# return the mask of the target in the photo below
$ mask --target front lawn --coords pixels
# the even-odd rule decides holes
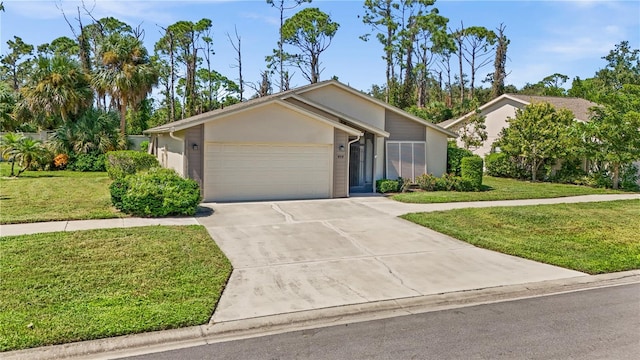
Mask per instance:
[[[210,237],[203,226],[155,226],[134,228],[51,233],[0,238],[0,325],[0,351],[12,350],[202,324],[209,320],[231,272],[231,264]]]
[[[533,260],[593,274],[615,272],[636,269],[640,269],[640,200],[626,200],[606,202],[487,208],[472,208],[438,212],[407,214],[403,218],[480,247]]]
[[[45,221],[113,218],[124,216],[111,206],[109,188],[110,180],[105,172],[98,173],[65,171],[27,171],[17,178],[8,178],[10,165],[6,163],[0,163],[0,219],[1,224],[38,222]]]
[[[449,192],[445,191],[423,192],[410,192],[393,195],[392,199],[402,202],[411,203],[435,203],[458,202],[504,200],[554,198],[583,195],[600,194],[608,194],[625,193],[622,191],[565,184],[549,183],[535,183],[520,180],[483,176],[483,190],[478,192]]]

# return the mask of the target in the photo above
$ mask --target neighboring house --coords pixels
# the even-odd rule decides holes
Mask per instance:
[[[497,140],[503,128],[508,127],[507,118],[515,118],[517,109],[523,109],[531,103],[548,102],[557,109],[566,109],[570,110],[578,121],[589,121],[589,108],[598,105],[585,99],[566,97],[536,96],[515,94],[504,94],[481,106],[478,109],[485,118],[485,122],[487,134],[487,139],[482,146],[476,149],[471,149],[472,152],[483,157],[491,152],[493,143]],[[475,113],[475,111],[467,114],[459,118],[448,120],[437,125],[459,134],[462,127],[465,126],[467,118]],[[463,147],[462,141],[458,138],[458,146]]]
[[[440,177],[446,170],[447,140],[455,134],[334,80],[330,80],[251,100],[150,129],[144,132],[150,136],[151,149],[163,166],[175,169],[181,175],[196,180],[202,187],[204,201],[227,201],[348,197],[351,192],[375,192],[375,180],[386,178],[413,178],[426,172]]]
[[[478,109],[485,118],[485,122],[487,134],[487,139],[480,148],[471,149],[472,152],[483,157],[491,152],[493,143],[497,140],[503,128],[508,126],[507,119],[512,118],[516,116],[516,110],[522,109],[531,103],[548,102],[557,109],[569,109],[574,115],[576,120],[584,122],[589,120],[590,114],[589,109],[598,105],[595,103],[584,99],[567,97],[538,96],[515,94],[504,94],[481,106]],[[448,120],[437,124],[446,129],[459,134],[463,126],[465,126],[467,118],[475,113],[475,111],[467,114],[459,118]],[[640,162],[635,162],[636,167],[639,169],[638,176],[640,177]],[[462,141],[458,137],[457,142],[458,146],[463,147]],[[638,183],[640,186],[640,178]]]

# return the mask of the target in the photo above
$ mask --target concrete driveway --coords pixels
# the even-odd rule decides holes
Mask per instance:
[[[393,216],[381,210],[389,200],[380,197],[325,200],[226,204],[208,204],[214,211],[212,215],[198,218],[232,262],[234,270],[212,319],[214,323],[323,308],[459,291],[581,276],[585,274],[481,249]],[[399,211],[394,203],[394,213]]]

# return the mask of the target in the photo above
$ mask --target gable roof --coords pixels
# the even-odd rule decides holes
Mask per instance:
[[[527,104],[545,102],[549,103],[558,109],[567,109],[573,112],[574,115],[577,120],[585,121],[589,120],[590,114],[589,110],[591,107],[598,106],[598,104],[592,102],[584,99],[572,97],[535,96],[518,94],[509,94],[509,96],[516,98],[525,102],[527,102]]]
[[[514,101],[521,104],[523,108],[532,103],[548,102],[557,109],[569,109],[574,115],[576,120],[584,121],[588,121],[591,107],[598,106],[598,104],[581,98],[569,97],[538,96],[518,94],[504,94],[479,107],[478,110],[484,110],[497,103],[506,99]],[[472,111],[460,117],[447,120],[437,124],[442,127],[448,129],[463,121],[470,116],[476,113],[476,111]]]
[[[158,126],[144,131],[144,133],[163,133],[177,131],[204,123],[219,117],[252,108],[262,104],[277,102],[282,103],[284,99],[315,89],[327,86],[335,86],[350,93],[380,106],[388,110],[401,115],[410,120],[414,121],[452,137],[457,137],[457,134],[443,128],[386,103],[341,83],[336,80],[328,80],[317,83],[305,85],[297,88],[231,105],[221,109],[214,110],[170,123]],[[302,112],[315,117],[322,117],[322,116],[297,106],[290,104]],[[361,122],[356,123],[353,119],[345,118],[345,120],[352,122],[358,126]],[[305,99],[305,103],[314,106],[310,101]],[[387,133],[381,129],[376,129],[382,134]],[[338,112],[332,111],[341,118],[345,115],[338,115]],[[337,123],[331,120],[332,123]]]

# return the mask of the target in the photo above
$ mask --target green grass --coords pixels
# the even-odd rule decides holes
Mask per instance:
[[[617,191],[608,189],[596,188],[574,185],[551,183],[535,183],[511,179],[499,178],[483,176],[483,190],[478,192],[449,192],[445,191],[425,192],[414,192],[397,194],[392,196],[392,199],[402,202],[411,203],[435,203],[456,202],[479,201],[505,200],[528,199],[552,198],[583,195],[600,194],[608,194],[625,193],[622,191]]]
[[[403,218],[480,247],[533,260],[593,274],[615,272],[636,269],[640,269],[640,200],[626,200],[607,202],[508,207],[460,209],[440,212],[407,214]]]
[[[0,238],[0,274],[0,351],[4,351],[150,331],[175,328],[206,323],[211,316],[231,271],[230,263],[201,226],[156,226],[133,228],[51,233]]]
[[[9,164],[0,162],[0,224],[40,222],[45,221],[113,218],[124,216],[111,206],[109,188],[110,180],[105,172],[93,173],[88,173],[68,171],[27,171],[17,178],[8,178],[9,172]]]

